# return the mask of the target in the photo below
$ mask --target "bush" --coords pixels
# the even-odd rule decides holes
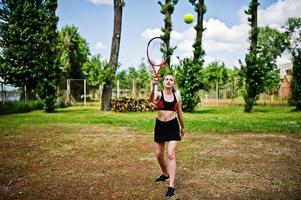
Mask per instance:
[[[128,112],[145,111],[154,111],[155,109],[155,104],[150,101],[146,99],[136,99],[125,97],[120,97],[122,98],[112,99],[111,104],[111,108],[113,111],[120,112]]]
[[[201,64],[194,63],[192,59],[190,58],[186,58],[182,60],[177,68],[177,70],[176,79],[181,92],[182,99],[182,103],[183,111],[190,112],[192,112],[196,106],[200,101],[200,97],[198,92],[200,89],[204,89],[203,77],[202,66]],[[204,54],[202,51],[202,55]]]
[[[44,108],[42,101],[38,100],[34,100],[36,101],[31,101],[27,104],[26,105],[24,101],[17,101],[5,102],[4,106],[2,103],[1,108],[1,114],[5,114],[22,113],[29,112],[35,110],[40,110]]]

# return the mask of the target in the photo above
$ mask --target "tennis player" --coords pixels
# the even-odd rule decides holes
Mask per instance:
[[[175,80],[174,76],[170,75],[165,75],[163,83],[163,91],[160,92],[152,90],[149,98],[156,104],[158,113],[156,120],[154,133],[155,149],[157,158],[163,174],[154,181],[157,183],[163,182],[169,180],[169,184],[166,196],[168,198],[174,197],[175,193],[176,162],[175,156],[177,144],[182,139],[185,134],[185,126],[182,108],[181,103],[181,97],[179,91],[175,90]],[[167,148],[167,159],[164,158],[165,145]],[[153,83],[154,85],[158,84],[158,80],[155,78]],[[179,126],[178,119],[181,126],[181,130]]]

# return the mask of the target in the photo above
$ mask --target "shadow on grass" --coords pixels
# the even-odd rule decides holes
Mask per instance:
[[[267,113],[271,111],[263,109],[256,108],[252,110],[254,111],[250,112],[254,114],[259,113]]]
[[[57,113],[77,113],[75,114],[84,113],[91,113],[91,109],[85,108],[72,109],[72,107],[66,107],[68,108],[63,108],[57,109],[53,112],[54,114]],[[94,111],[97,112],[97,110]]]
[[[219,112],[215,109],[205,109],[203,110],[197,110],[192,112],[192,113],[201,114],[212,114],[217,113]]]

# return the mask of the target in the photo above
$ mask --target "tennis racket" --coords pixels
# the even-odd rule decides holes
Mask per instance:
[[[155,79],[158,80],[159,75],[160,71],[164,65],[166,61],[167,55],[167,44],[159,37],[155,37],[149,40],[147,47],[147,57],[150,64],[153,70]],[[158,85],[155,85],[154,87],[154,91],[157,91],[158,89]]]

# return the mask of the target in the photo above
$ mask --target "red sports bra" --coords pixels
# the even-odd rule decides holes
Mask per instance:
[[[169,102],[165,101],[164,96],[162,90],[161,92],[161,97],[158,103],[157,104],[157,110],[163,110],[176,111],[177,100],[175,95],[173,92],[174,100],[171,102]]]

